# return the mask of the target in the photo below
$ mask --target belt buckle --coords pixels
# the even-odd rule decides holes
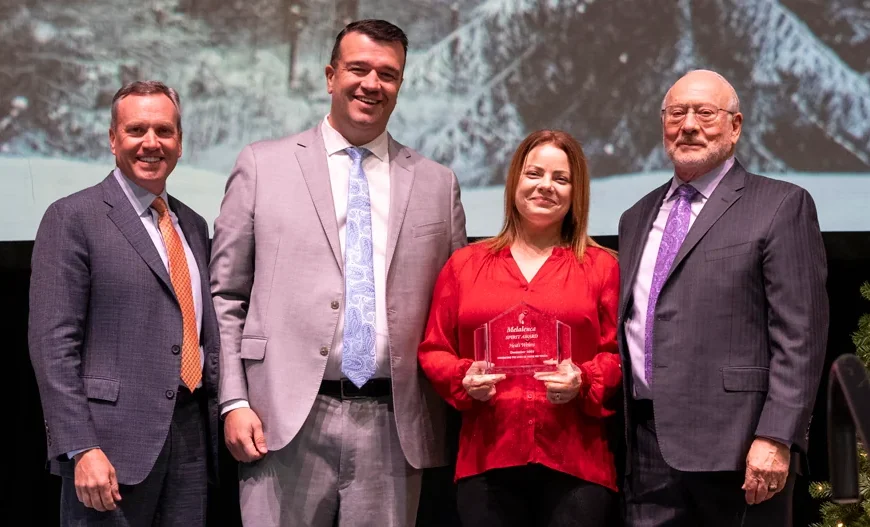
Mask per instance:
[[[366,396],[362,394],[362,388],[358,388],[348,379],[343,379],[339,381],[340,383],[340,393],[341,399],[359,399],[366,398]],[[346,383],[353,387],[354,392],[356,393],[348,394],[345,391],[345,387]],[[363,385],[365,388],[366,384]]]

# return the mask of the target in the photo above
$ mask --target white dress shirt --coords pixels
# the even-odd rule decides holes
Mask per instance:
[[[666,194],[645,244],[632,290],[632,307],[625,322],[626,341],[631,361],[634,390],[634,398],[639,399],[652,399],[653,395],[644,373],[644,356],[646,320],[650,289],[663,232],[670,212],[673,206],[676,188],[685,183],[675,175]],[[734,164],[733,155],[721,165],[690,183],[700,194],[691,204],[689,230],[715,189]]]
[[[372,152],[363,160],[362,167],[368,183],[371,211],[376,317],[376,370],[373,378],[390,378],[389,340],[387,328],[385,284],[386,280],[386,257],[387,235],[390,205],[390,164],[388,148],[388,135],[386,131],[362,147]],[[321,122],[321,131],[328,158],[329,175],[342,253],[344,257],[345,246],[349,176],[352,165],[351,158],[344,150],[352,145],[331,126],[327,117]],[[344,328],[344,309],[340,309],[338,322],[324,376],[324,380],[336,380],[344,378],[341,368]]]
[[[151,206],[157,196],[139,186],[128,178],[116,167],[113,174],[127,198],[140,218],[165,267],[169,273],[168,254],[158,225],[159,215]],[[196,318],[197,334],[201,336],[203,304],[201,279],[197,263],[179,223],[176,215],[170,208],[169,212],[172,223],[182,242],[188,266]],[[72,459],[76,454],[95,447],[90,447],[67,453],[68,458]],[[164,190],[160,195],[169,208],[168,193]],[[200,344],[200,365],[202,369],[204,361],[203,349]],[[184,385],[179,377],[179,385]],[[196,387],[203,386],[201,382]]]

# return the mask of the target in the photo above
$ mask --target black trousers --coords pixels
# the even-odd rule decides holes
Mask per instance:
[[[615,493],[605,487],[535,464],[491,470],[479,475],[460,480],[457,489],[458,512],[464,527],[603,527],[611,525],[610,521],[614,508]]]
[[[785,487],[771,498],[757,505],[747,505],[742,487],[745,472],[681,472],[670,467],[663,458],[657,442],[651,401],[632,402],[634,434],[630,472],[626,478],[625,494],[626,504],[626,527],[751,527],[790,527],[792,523],[792,499],[795,481],[796,456],[792,456],[790,473]]]
[[[144,481],[136,485],[120,485],[119,491],[122,499],[114,511],[100,512],[85,506],[77,499],[73,477],[63,477],[61,493],[61,526],[163,527],[174,526],[194,527],[205,525],[207,486],[207,460],[206,435],[204,421],[205,403],[201,388],[192,393],[183,387],[178,387],[176,403],[167,439],[157,459],[154,467]]]

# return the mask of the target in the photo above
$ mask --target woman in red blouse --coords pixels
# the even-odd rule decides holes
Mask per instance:
[[[614,456],[607,439],[604,418],[613,413],[606,403],[621,385],[621,368],[616,346],[616,318],[618,298],[618,265],[614,254],[598,245],[587,235],[590,183],[585,157],[579,144],[570,135],[559,131],[537,131],[526,138],[514,154],[506,181],[504,226],[497,237],[455,251],[440,274],[436,284],[425,338],[418,351],[421,367],[441,397],[463,413],[456,473],[458,510],[464,526],[605,526],[617,491]],[[519,374],[484,374],[486,363],[474,361],[474,330],[522,301],[571,326],[571,355],[551,373]]]

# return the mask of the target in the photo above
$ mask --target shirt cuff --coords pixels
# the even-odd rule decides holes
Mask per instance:
[[[756,435],[757,438],[763,438],[785,445],[790,451],[793,444],[792,442],[784,439],[770,436],[762,435]]]
[[[83,452],[97,448],[100,448],[97,446],[92,446],[94,447],[89,447],[69,452],[66,455],[68,460],[73,460],[76,455]]]
[[[221,417],[223,417],[229,412],[235,409],[242,408],[250,408],[250,405],[248,401],[244,399],[233,399],[223,404],[221,408]]]

